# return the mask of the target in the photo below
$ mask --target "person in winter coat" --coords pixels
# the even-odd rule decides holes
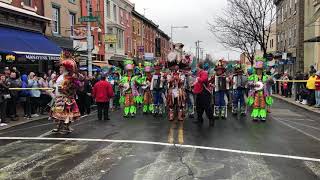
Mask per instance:
[[[20,96],[20,100],[22,103],[24,110],[24,117],[27,118],[31,118],[31,107],[30,102],[31,104],[30,100],[31,94],[30,90],[21,90],[19,96]],[[24,88],[28,88],[28,76],[25,74],[24,74],[21,76],[22,86],[20,87]]]
[[[112,97],[114,97],[114,94],[112,86],[109,82],[106,81],[106,77],[104,76],[103,76],[100,81],[95,84],[93,88],[92,95],[96,102],[98,109],[98,119],[101,120],[102,120],[102,112],[104,116],[104,120],[110,120],[109,116],[108,115],[109,106],[109,102]]]
[[[315,90],[316,105],[315,106],[316,108],[320,108],[320,71],[317,71],[316,76],[317,76],[315,84],[316,89]]]
[[[17,113],[16,108],[19,95],[19,92],[17,91],[10,91],[10,96],[12,97],[8,99],[7,110],[7,114],[10,116],[11,120],[16,121],[18,116]],[[22,84],[20,78],[17,78],[16,72],[12,72],[11,71],[10,76],[7,80],[7,82],[6,82],[10,89],[11,88],[20,88]]]
[[[6,83],[6,76],[3,74],[1,74],[0,77],[0,121],[1,119],[0,123],[6,123],[6,115],[7,99],[8,99],[10,95],[8,87]]]

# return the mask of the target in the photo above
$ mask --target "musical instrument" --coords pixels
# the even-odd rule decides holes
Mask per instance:
[[[130,89],[130,84],[128,83],[126,83],[122,85],[123,92],[125,92]]]
[[[263,82],[259,81],[255,83],[255,88],[253,88],[257,91],[259,91],[263,90],[264,86]]]

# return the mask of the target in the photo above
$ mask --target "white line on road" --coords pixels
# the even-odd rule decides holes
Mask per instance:
[[[76,138],[55,138],[33,137],[0,137],[0,140],[29,140],[50,141],[74,141],[99,142],[103,142],[120,143],[141,144],[153,145],[170,146],[175,146],[183,148],[192,148],[206,150],[217,151],[234,153],[252,155],[270,157],[276,157],[288,159],[300,160],[307,161],[320,162],[320,159],[316,158],[305,157],[288,155],[278,154],[266,153],[256,152],[237,150],[223,148],[207,147],[203,146],[187,145],[174,144],[158,142],[147,141],[127,140],[120,140],[102,139],[98,139]]]
[[[318,128],[311,126],[300,123],[296,122],[293,122],[289,120],[282,120],[280,121],[290,122],[294,124],[295,124],[306,127],[317,130],[320,130],[320,128]]]
[[[297,131],[307,136],[316,140],[320,142],[320,139],[302,130],[293,126],[292,126],[289,124],[283,121],[276,118],[272,118],[274,119],[280,123]]]

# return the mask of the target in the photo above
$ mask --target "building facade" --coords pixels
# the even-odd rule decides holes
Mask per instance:
[[[47,28],[46,29],[46,34],[48,38],[55,42],[64,50],[72,51],[74,47],[73,46],[73,27],[78,23],[78,19],[81,15],[80,2],[79,0],[45,0],[44,7],[44,12],[45,16],[52,19]]]
[[[143,21],[140,14],[138,12],[134,11],[132,11],[132,40],[133,58],[136,60],[143,59],[144,51],[144,40],[142,31]]]
[[[98,17],[98,20],[95,22],[90,22],[91,28],[91,33],[93,37],[93,41],[92,44],[93,44],[92,57],[93,61],[105,61],[105,43],[104,39],[105,29],[105,25],[104,10],[105,12],[104,0],[91,0],[91,5],[89,9],[90,14],[88,14],[87,5],[87,0],[81,0],[81,16],[89,16]],[[87,48],[87,41],[86,39],[82,40],[78,40],[74,38],[74,48],[79,47],[81,47],[80,50],[83,51],[83,54],[86,54]],[[79,29],[83,28],[85,33],[87,30],[87,22],[79,22],[79,25],[74,27],[74,31],[81,30]],[[86,57],[86,55],[83,56]],[[85,59],[87,58],[82,58]]]
[[[279,71],[287,71],[292,74],[298,71],[304,71],[304,42],[303,44],[304,38],[304,0],[273,0],[276,6],[277,12],[276,16],[277,18],[276,22],[277,44],[277,52],[283,55],[279,63]]]
[[[32,71],[37,72],[42,72],[47,70],[50,64],[54,64],[54,61],[58,61],[60,56],[61,50],[56,44],[46,38],[44,35],[48,24],[52,18],[44,17],[44,0],[0,0],[0,37],[1,41],[0,46],[0,67],[9,66],[15,66],[22,72],[28,72]]]
[[[308,72],[310,66],[313,65],[318,71],[320,68],[320,0],[305,0],[305,21],[304,42],[304,49],[305,61],[304,68],[305,72]]]

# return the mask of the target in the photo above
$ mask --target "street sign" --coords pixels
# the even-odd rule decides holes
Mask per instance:
[[[105,37],[105,42],[108,43],[117,43],[117,36],[113,34],[107,34]]]
[[[144,51],[144,46],[138,46],[138,51],[143,53]]]
[[[79,18],[79,21],[82,22],[95,22],[99,21],[99,17],[97,16],[83,16]]]

